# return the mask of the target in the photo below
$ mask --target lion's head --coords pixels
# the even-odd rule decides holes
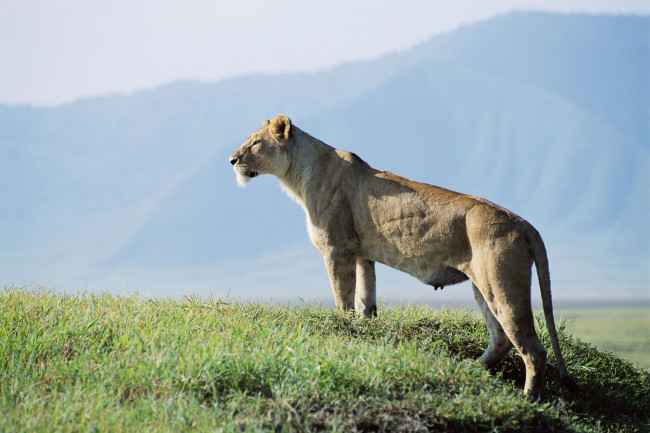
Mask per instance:
[[[261,174],[272,174],[279,177],[283,176],[289,166],[288,146],[291,141],[293,134],[291,120],[286,115],[279,115],[272,121],[266,120],[261,128],[250,136],[246,142],[235,152],[230,156],[230,161],[237,175],[237,182],[243,187],[250,179]]]

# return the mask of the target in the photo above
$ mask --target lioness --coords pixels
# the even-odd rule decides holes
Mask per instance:
[[[355,309],[365,315],[376,314],[375,261],[408,273],[436,288],[471,279],[475,298],[487,323],[490,341],[481,361],[490,367],[503,359],[514,344],[523,358],[526,368],[525,395],[538,397],[542,387],[547,353],[536,334],[531,306],[531,266],[535,263],[541,290],[544,312],[561,379],[568,387],[574,387],[562,357],[554,324],[547,256],[541,236],[528,222],[511,212],[484,199],[413,181],[388,172],[374,169],[353,153],[336,149],[312,137],[293,125],[288,117],[279,114],[273,121],[267,121],[229,158],[241,185],[261,174],[271,174],[279,178],[282,185],[302,206],[306,212],[309,237],[324,257],[337,307],[343,310]]]

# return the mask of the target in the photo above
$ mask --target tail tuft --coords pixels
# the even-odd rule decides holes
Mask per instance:
[[[579,387],[577,383],[570,375],[566,374],[560,374],[560,379],[564,386],[573,394],[577,393],[579,391]]]

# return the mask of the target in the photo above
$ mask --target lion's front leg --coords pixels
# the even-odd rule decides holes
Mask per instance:
[[[355,257],[345,254],[324,254],[325,261],[336,303],[337,308],[344,311],[354,309],[356,276],[356,262]]]
[[[359,314],[363,314],[365,316],[377,316],[376,293],[376,287],[375,264],[373,261],[357,258],[356,263],[356,279],[355,302],[355,309]]]

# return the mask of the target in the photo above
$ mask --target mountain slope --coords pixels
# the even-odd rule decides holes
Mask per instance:
[[[131,95],[89,99],[54,108],[0,107],[0,266],[4,283],[104,288],[135,281],[138,290],[182,290],[184,285],[199,290],[232,288],[238,293],[253,293],[262,282],[269,287],[255,296],[275,293],[280,297],[296,284],[328,297],[327,278],[317,253],[308,245],[302,211],[283,195],[273,179],[257,179],[244,190],[237,189],[227,158],[263,120],[283,111],[301,128],[335,147],[354,151],[374,166],[420,180],[488,198],[522,215],[540,229],[549,249],[556,293],[568,293],[577,287],[634,289],[641,293],[648,288],[650,254],[648,117],[649,18],[513,13],[442,35],[409,51],[317,73],[246,77],[214,83],[178,83]],[[383,288],[412,286],[418,282],[389,275]],[[294,257],[288,265],[272,257]],[[253,266],[259,273],[240,272]]]

